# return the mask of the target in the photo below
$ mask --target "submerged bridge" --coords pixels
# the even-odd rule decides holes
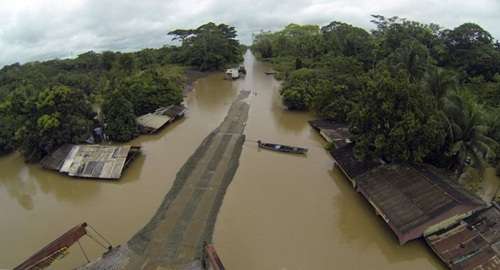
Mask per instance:
[[[177,174],[176,179],[156,213],[146,226],[132,237],[128,242],[122,245],[100,259],[80,269],[89,270],[116,270],[120,269],[129,270],[136,269],[149,270],[172,269],[201,269],[201,260],[204,241],[210,242],[217,215],[227,187],[231,181],[238,166],[243,144],[245,140],[244,130],[248,116],[249,104],[244,101],[250,94],[246,91],[242,91],[231,106],[226,117],[219,127],[209,134]]]

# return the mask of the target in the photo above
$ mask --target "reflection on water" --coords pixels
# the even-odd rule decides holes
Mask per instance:
[[[0,158],[0,251],[0,268],[12,267],[74,225],[86,220],[115,244],[125,242],[150,219],[170,187],[178,170],[210,131],[218,126],[239,89],[252,90],[249,120],[246,129],[247,139],[237,173],[227,192],[216,226],[214,239],[217,248],[228,269],[246,270],[261,269],[436,269],[443,268],[421,242],[415,241],[400,248],[393,235],[337,170],[332,169],[332,160],[322,147],[324,143],[318,134],[306,124],[313,116],[306,113],[295,113],[284,110],[279,97],[279,82],[263,73],[266,68],[248,53],[244,59],[248,74],[244,80],[225,81],[222,74],[214,74],[200,80],[195,85],[195,91],[187,96],[185,101],[189,110],[185,119],[177,122],[155,135],[140,137],[131,143],[142,146],[143,154],[125,171],[121,181],[111,182],[74,179],[24,163],[19,155],[15,154]],[[306,158],[259,150],[254,141],[258,139],[275,142],[310,147]],[[54,269],[70,269],[86,262],[77,247],[72,247],[68,256],[54,265]],[[104,250],[88,240],[83,240],[83,244],[90,257],[98,257]]]

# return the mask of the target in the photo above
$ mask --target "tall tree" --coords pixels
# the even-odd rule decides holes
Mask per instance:
[[[195,29],[178,29],[167,33],[173,36],[173,40],[182,40],[182,45],[178,53],[177,59],[186,64],[196,66],[202,71],[209,70],[220,70],[229,64],[241,62],[242,58],[239,43],[236,39],[237,34],[234,27],[224,24],[217,25],[211,22],[202,25]]]
[[[103,120],[105,124],[105,134],[110,137],[111,140],[123,142],[133,139],[137,134],[137,125],[132,103],[127,100],[120,91],[115,91],[105,96],[102,107]]]
[[[355,153],[358,158],[375,157],[381,156],[390,161],[405,162],[421,162],[433,150],[439,147],[443,141],[443,132],[431,95],[426,93],[420,84],[411,82],[408,75],[403,71],[393,75],[386,69],[380,69],[373,72],[366,79],[358,101],[355,105],[349,117],[351,128],[355,141]]]
[[[84,141],[90,134],[95,115],[85,95],[80,91],[63,86],[54,86],[43,91],[34,99],[29,99],[24,105],[26,109],[30,114],[25,115],[25,120],[16,133],[16,138],[19,142],[20,149],[27,161],[36,161],[65,143],[78,143]]]
[[[455,94],[448,97],[445,110],[451,125],[448,142],[448,150],[447,154],[453,158],[452,166],[460,171],[467,165],[473,166],[480,169],[486,167],[490,159],[495,158],[495,149],[498,145],[496,141],[488,136],[489,127],[486,124],[481,106],[474,101],[472,97],[463,92],[460,94]]]

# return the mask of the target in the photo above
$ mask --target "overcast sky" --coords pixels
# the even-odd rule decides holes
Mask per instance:
[[[492,34],[497,40],[500,36],[500,0],[494,0],[352,0],[288,0],[284,1],[262,0],[61,0],[0,0],[0,66],[11,63],[74,56],[86,51],[118,50],[130,51],[148,47],[160,47],[169,41],[166,32],[178,28],[192,28],[209,21],[228,24],[236,26],[242,42],[249,44],[253,33],[263,30],[276,30],[291,22],[300,23],[310,23],[323,25],[335,19],[368,29],[372,28],[370,14],[379,14],[389,17],[394,15],[426,23],[433,22],[447,28],[453,28],[465,22],[476,22]]]

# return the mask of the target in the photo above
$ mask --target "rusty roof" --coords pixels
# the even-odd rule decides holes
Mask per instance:
[[[426,242],[438,256],[450,269],[463,270],[486,269],[500,269],[500,258],[499,253],[500,239],[500,212],[497,207],[491,207],[468,218],[458,225],[451,228],[426,237]]]
[[[355,178],[358,190],[376,209],[397,236],[401,244],[413,239],[421,237],[428,228],[456,216],[466,214],[484,207],[482,201],[467,192],[444,177],[431,167],[421,167],[406,165],[392,165],[380,166],[367,173]]]
[[[369,171],[375,168],[381,164],[381,162],[374,160],[357,160],[354,155],[353,150],[353,145],[354,144],[350,143],[335,149],[332,149],[330,152],[336,163],[347,176],[352,179]]]

